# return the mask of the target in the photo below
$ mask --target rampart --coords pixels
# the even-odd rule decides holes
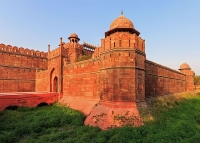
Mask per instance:
[[[36,69],[46,69],[48,68],[47,57],[47,53],[38,51],[30,50],[27,48],[25,49],[21,47],[19,48],[15,46],[0,44],[0,92],[14,92],[19,91],[17,92],[24,91],[35,91],[36,71]]]
[[[35,84],[36,82],[35,91],[38,92],[49,92],[49,87],[48,89],[49,85],[48,87],[49,84],[48,71],[49,70],[36,70],[36,79]]]
[[[162,95],[166,94],[175,93],[186,91],[186,75],[180,72],[169,68],[153,62],[148,60],[146,60],[145,63],[146,72],[145,83],[145,90],[146,96],[155,96]]]
[[[94,58],[96,59],[91,59],[64,66],[63,71],[63,95],[68,96],[81,96],[87,98],[99,98],[100,96],[100,62],[99,58]]]

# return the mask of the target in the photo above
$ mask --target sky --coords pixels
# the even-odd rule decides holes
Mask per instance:
[[[178,70],[182,63],[187,62],[194,71],[196,75],[200,75],[200,0],[137,0],[77,0],[75,1],[69,0],[0,0],[0,43],[47,52],[49,43],[51,46],[51,50],[58,47],[60,38],[61,36],[64,42],[68,42],[68,38],[70,34],[75,32],[80,38],[80,43],[86,42],[100,47],[100,40],[104,38],[104,33],[109,30],[110,25],[114,19],[118,17],[123,9],[124,16],[132,21],[136,30],[140,32],[140,36],[145,39],[146,45],[146,55],[147,59],[162,65]]]

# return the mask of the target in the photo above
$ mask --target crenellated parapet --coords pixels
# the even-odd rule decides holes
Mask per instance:
[[[95,48],[93,55],[92,53],[92,58],[96,58],[100,57],[100,53],[99,50],[100,52],[100,47],[96,47],[98,48]]]
[[[60,54],[60,47],[58,47],[53,50],[49,52],[48,59],[50,59],[58,57]]]
[[[7,45],[3,44],[0,44],[0,52],[3,53],[7,53],[15,55],[21,55],[34,57],[43,58],[47,58],[48,53],[46,52],[41,51],[43,52],[41,52],[37,50],[38,51],[36,51],[32,49],[31,50],[27,48],[19,47],[19,48],[16,46]]]

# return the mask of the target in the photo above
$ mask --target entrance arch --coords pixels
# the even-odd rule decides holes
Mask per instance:
[[[58,79],[56,75],[53,80],[53,92],[58,92]]]
[[[50,73],[50,92],[53,92],[53,84],[52,82],[53,78],[52,80],[53,76],[53,73],[55,69],[56,68],[53,68]]]

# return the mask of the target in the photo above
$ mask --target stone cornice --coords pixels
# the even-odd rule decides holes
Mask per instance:
[[[114,67],[100,68],[100,72],[102,70],[114,69],[119,68],[129,68],[141,70],[145,71],[145,69],[143,68],[132,66],[114,66]]]
[[[158,75],[156,74],[146,73],[146,75],[150,75],[160,77],[166,78],[179,80],[184,81],[186,81],[179,78],[174,78],[167,76]]]
[[[145,56],[146,54],[143,52],[135,48],[114,48],[112,49],[106,50],[101,52],[100,55],[106,54],[112,52],[124,52],[122,51],[130,52],[134,52],[141,55]]]
[[[0,67],[16,68],[25,69],[38,70],[46,70],[44,68],[40,68],[26,67],[16,66],[8,65],[4,65],[0,64]]]

